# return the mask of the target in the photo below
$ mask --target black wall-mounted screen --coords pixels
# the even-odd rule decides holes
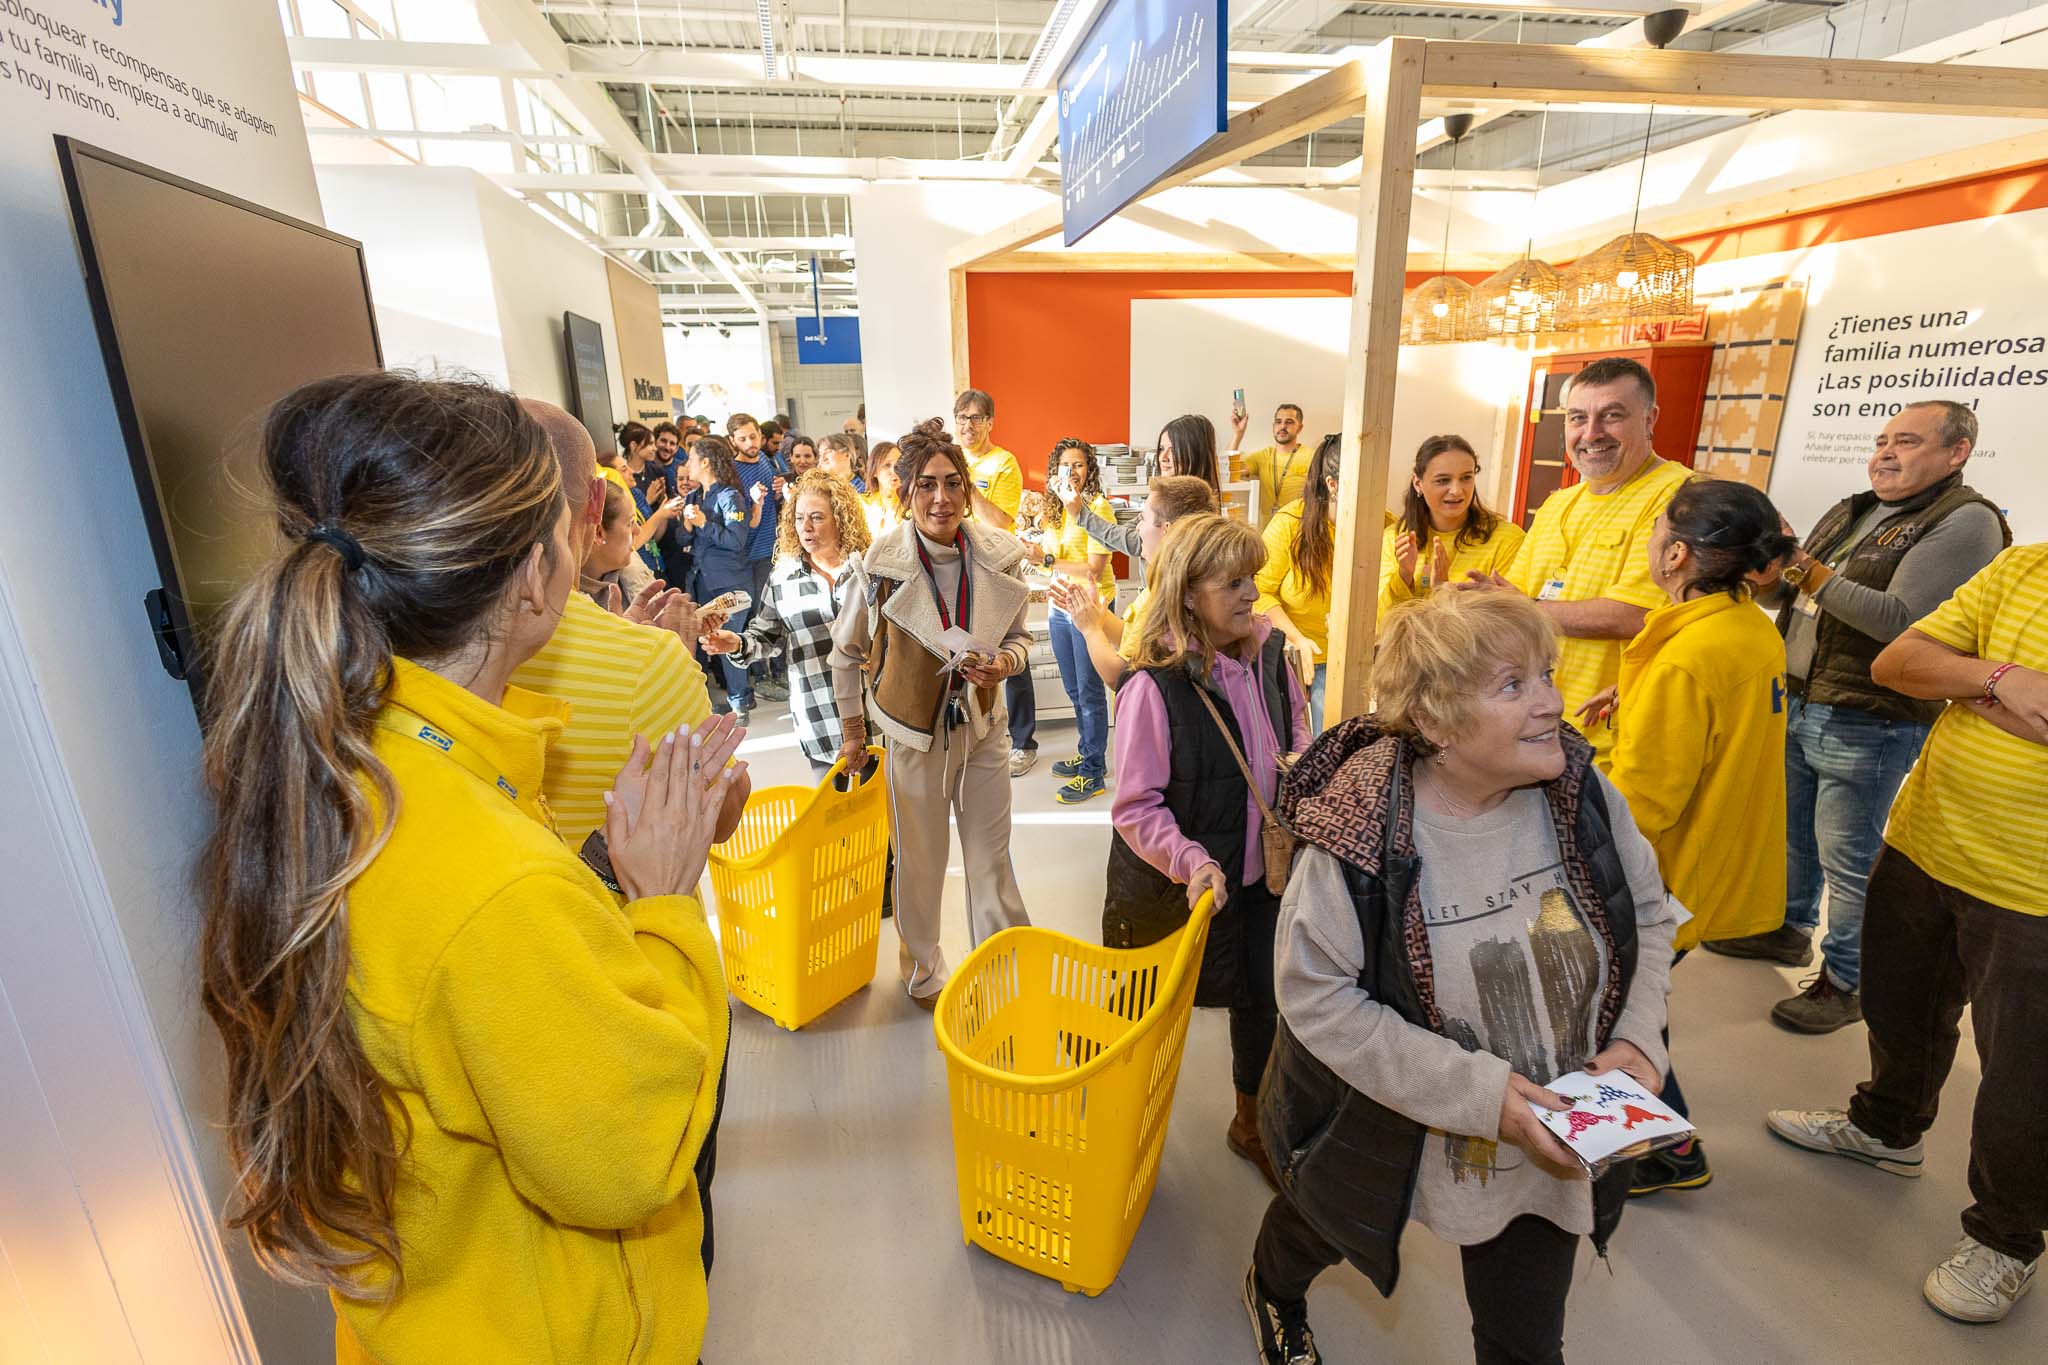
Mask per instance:
[[[610,389],[601,324],[568,311],[563,314],[570,403],[572,411],[590,433],[600,456],[609,456],[617,449]]]
[[[212,618],[276,547],[276,532],[259,463],[263,416],[276,399],[314,379],[380,369],[382,361],[361,245],[351,239],[61,135],[57,147],[93,317],[164,589],[147,603],[168,670],[198,687],[199,641]]]

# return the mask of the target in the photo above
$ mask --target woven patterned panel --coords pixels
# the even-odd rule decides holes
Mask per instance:
[[[1452,276],[1442,275],[1421,282],[1404,297],[1401,322],[1401,342],[1405,345],[1447,344],[1484,338],[1484,332],[1476,330],[1472,308],[1473,286]]]

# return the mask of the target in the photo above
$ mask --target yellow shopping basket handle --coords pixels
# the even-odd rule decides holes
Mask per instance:
[[[879,772],[884,752],[879,745],[867,745],[865,751],[867,758],[856,775],[860,785],[864,785],[874,774]],[[842,754],[836,757],[831,767],[820,781],[820,787],[835,782],[847,766],[846,757]]]
[[[1180,940],[1167,976],[1145,1011],[1115,1042],[1080,1067],[1041,1077],[1027,1077],[988,1066],[966,1054],[954,1040],[946,1023],[954,997],[969,977],[957,972],[942,992],[934,1014],[934,1029],[940,1050],[968,1074],[1015,1093],[1046,1093],[1061,1091],[1086,1081],[1127,1057],[1156,1022],[1168,1010],[1186,974],[1199,969],[1194,946],[1207,935],[1195,932],[1215,910],[1213,894],[1204,892],[1180,933]],[[983,942],[974,955],[997,949],[1007,936],[1055,932],[1028,926],[1005,929]]]

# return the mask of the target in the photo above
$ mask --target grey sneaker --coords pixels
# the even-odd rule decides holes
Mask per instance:
[[[1028,773],[1035,765],[1038,755],[1036,749],[1012,749],[1010,755],[1009,770],[1012,777],[1020,777]]]
[[[1706,942],[1700,945],[1704,950],[1722,956],[1773,961],[1796,967],[1808,966],[1814,957],[1810,933],[1790,925],[1782,925],[1769,932],[1730,939]]]
[[[2023,1262],[1966,1236],[1960,1240],[1948,1258],[1929,1273],[1922,1287],[1927,1302],[1946,1317],[1968,1323],[1990,1323],[2002,1320],[2032,1284],[2038,1263]]]
[[[1827,1034],[1863,1019],[1858,992],[1841,990],[1824,969],[1802,982],[1800,993],[1777,1003],[1770,1012],[1772,1022],[1787,1030],[1810,1035]]]
[[[1767,1112],[1765,1125],[1776,1137],[1813,1152],[1837,1155],[1856,1160],[1901,1177],[1916,1178],[1922,1174],[1925,1148],[1917,1142],[1906,1148],[1891,1148],[1859,1129],[1843,1110],[1811,1111],[1780,1109]]]

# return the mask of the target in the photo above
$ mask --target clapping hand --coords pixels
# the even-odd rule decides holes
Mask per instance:
[[[1048,597],[1052,604],[1067,614],[1076,628],[1085,632],[1098,622],[1102,610],[1100,601],[1093,587],[1064,576],[1053,578],[1048,591]]]
[[[1415,572],[1418,561],[1418,544],[1413,531],[1404,529],[1397,534],[1394,544],[1394,552],[1397,569],[1403,582],[1412,590],[1415,585]]]
[[[651,624],[660,608],[662,598],[670,591],[664,581],[658,578],[648,583],[622,611],[623,616],[637,624]]]
[[[621,888],[629,900],[692,893],[701,880],[727,791],[745,771],[745,763],[729,763],[745,732],[728,717],[716,717],[693,732],[687,725],[662,737],[649,762],[650,748],[644,736],[636,736],[633,749],[612,790],[606,793],[605,843]]]
[[[1503,589],[1511,591],[1517,590],[1514,584],[1502,574],[1473,570],[1468,572],[1466,581],[1453,585],[1461,590],[1488,589]]]

